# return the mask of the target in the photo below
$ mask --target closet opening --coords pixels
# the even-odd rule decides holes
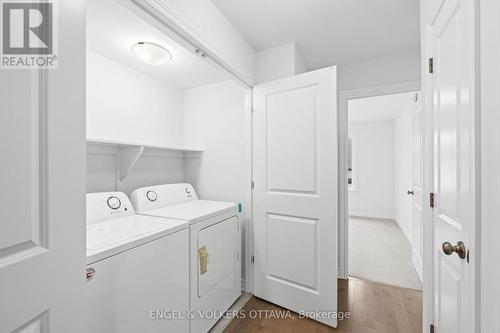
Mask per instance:
[[[249,89],[220,66],[203,51],[193,46],[157,18],[133,1],[107,0],[88,0],[86,18],[86,111],[87,167],[87,298],[89,332],[114,331],[118,332],[157,331],[159,326],[168,331],[187,332],[189,325],[198,327],[195,331],[206,332],[215,324],[216,320],[165,320],[150,317],[167,308],[185,319],[202,308],[225,311],[238,298],[245,287],[245,230],[250,212],[248,172],[249,167],[246,117],[249,113]],[[167,201],[175,206],[179,195],[183,202],[198,200],[227,203],[227,212],[220,208],[217,212],[226,222],[217,223],[203,216],[203,227],[193,227],[198,221],[186,218],[183,228],[173,217],[169,220],[148,216],[137,194],[144,190],[145,204],[152,205]],[[171,223],[171,236],[183,234],[182,238],[163,239],[167,232],[152,235],[162,222]],[[119,251],[109,252],[102,250],[103,244],[112,237],[115,241],[109,247],[121,246]],[[108,309],[114,309],[119,322],[108,319]],[[192,297],[198,289],[200,305],[195,308]],[[230,239],[220,247],[214,239]],[[134,237],[143,239],[147,236],[148,242],[137,243]],[[96,227],[96,223],[124,220]],[[130,232],[136,232],[135,236],[123,239]],[[224,294],[230,283],[233,292]],[[198,260],[204,269],[198,271]],[[147,247],[156,249],[148,252]]]

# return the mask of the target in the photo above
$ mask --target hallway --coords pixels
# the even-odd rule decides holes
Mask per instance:
[[[418,290],[422,291],[422,284],[412,264],[411,260],[412,250],[410,244],[398,225],[394,220],[351,217],[349,219],[349,275],[358,278],[400,287]]]

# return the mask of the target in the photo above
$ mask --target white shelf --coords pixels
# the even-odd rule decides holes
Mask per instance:
[[[132,142],[116,141],[112,140],[91,138],[87,138],[87,143],[90,144],[103,145],[121,147],[134,147],[141,146],[145,149],[155,149],[169,151],[187,152],[202,153],[203,149],[191,147],[168,146],[156,145],[145,144],[145,143]]]
[[[189,153],[191,157],[193,155],[200,156],[203,150],[198,148],[192,148],[173,146],[168,146],[152,145],[134,142],[126,142],[103,139],[87,138],[87,144],[109,146],[117,148],[119,157],[119,177],[120,181],[124,180],[144,151],[150,149],[174,152]]]

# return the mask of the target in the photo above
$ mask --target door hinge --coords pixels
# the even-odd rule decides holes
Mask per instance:
[[[251,260],[252,265],[255,261],[254,255],[252,255]]]
[[[434,208],[435,206],[435,194],[431,192],[430,194],[429,192],[429,204],[431,208]]]
[[[428,61],[428,70],[430,74],[433,74],[434,72],[434,63],[433,58],[429,58]]]
[[[429,329],[430,333],[434,333],[434,324],[430,324],[430,331]]]
[[[254,189],[255,185],[253,180],[251,183],[251,189]]]

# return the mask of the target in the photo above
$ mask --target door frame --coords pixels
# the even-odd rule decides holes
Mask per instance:
[[[480,132],[481,162],[479,191],[481,199],[480,213],[481,217],[480,226],[477,230],[477,247],[481,254],[480,262],[479,279],[480,289],[475,292],[479,301],[477,305],[481,310],[476,317],[478,328],[484,332],[500,332],[500,322],[497,317],[499,309],[498,296],[500,289],[498,282],[500,278],[500,270],[497,265],[491,264],[497,259],[498,239],[500,232],[500,226],[497,222],[500,212],[499,208],[500,190],[500,177],[498,173],[500,166],[500,132],[498,125],[500,118],[498,111],[500,107],[500,101],[498,97],[500,93],[500,65],[498,61],[500,53],[500,23],[498,19],[500,12],[500,2],[496,0],[482,0],[480,6],[480,80],[481,90],[479,94],[481,106]]]
[[[349,237],[348,228],[348,184],[342,180],[347,178],[347,154],[345,142],[348,138],[348,101],[354,99],[417,91],[421,91],[421,80],[407,81],[393,84],[367,87],[358,89],[339,91],[339,104],[338,108],[339,112],[338,118],[339,170],[338,178],[339,190],[339,232],[338,242],[339,246],[338,271],[338,278],[347,279],[349,275],[348,258]]]
[[[472,242],[469,247],[471,265],[473,265],[473,286],[472,294],[473,308],[472,319],[475,330],[479,332],[481,328],[481,321],[484,316],[481,312],[481,297],[483,279],[481,263],[484,262],[481,236],[482,226],[481,214],[482,172],[481,158],[482,152],[481,132],[482,120],[481,114],[483,93],[481,84],[482,77],[487,73],[498,74],[498,72],[485,72],[481,70],[481,56],[480,47],[485,47],[479,42],[485,33],[480,31],[482,9],[484,9],[479,0],[473,0],[475,9],[474,18],[474,48],[474,69],[475,73],[473,98],[475,107],[474,111],[473,144],[474,174],[473,178],[474,204],[474,220],[472,224]],[[445,0],[434,1],[428,0],[421,0],[420,6],[421,48],[422,104],[424,130],[423,141],[423,168],[424,172],[423,187],[424,199],[429,200],[429,194],[434,191],[434,96],[434,87],[433,74],[429,72],[429,59],[437,57],[434,41],[434,32],[432,25],[443,6]],[[434,323],[435,306],[434,283],[434,220],[433,211],[428,204],[423,204],[423,211],[424,236],[423,243],[423,269],[424,285],[428,284],[423,293],[423,319],[424,329]],[[496,22],[497,18],[495,16],[492,22]],[[495,29],[495,37],[499,37]],[[497,285],[496,279],[493,284]]]

